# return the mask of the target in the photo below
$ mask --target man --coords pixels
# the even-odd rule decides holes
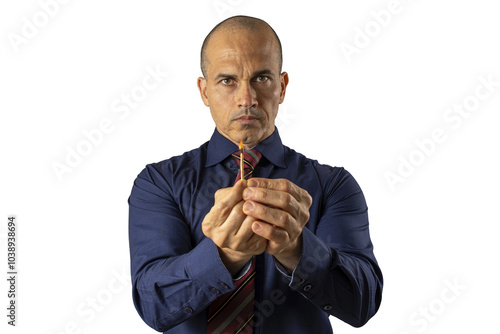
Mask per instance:
[[[280,42],[274,30],[262,20],[244,16],[238,16],[220,22],[206,38],[202,48],[201,65],[204,77],[197,80],[203,103],[210,108],[216,127],[211,139],[199,148],[164,161],[146,166],[135,181],[130,198],[130,245],[134,303],[143,320],[154,329],[168,333],[333,333],[328,316],[332,315],[354,326],[362,326],[377,312],[381,300],[382,276],[374,255],[368,227],[367,209],[362,192],[353,177],[343,169],[322,165],[282,145],[275,123],[279,105],[284,101],[289,74],[281,71],[282,59]],[[253,177],[234,182],[240,171],[238,163],[238,144],[241,140],[245,145],[253,169]],[[237,296],[243,301],[232,304]],[[248,315],[239,312],[251,309]]]

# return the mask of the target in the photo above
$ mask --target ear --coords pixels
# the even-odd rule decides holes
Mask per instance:
[[[209,102],[208,97],[206,93],[207,87],[206,79],[202,77],[199,77],[197,81],[197,85],[200,92],[201,97],[204,103],[208,108],[209,106]]]
[[[287,72],[282,72],[280,76],[281,91],[280,96],[280,104],[283,103],[285,96],[286,90],[287,84],[288,86],[289,78]]]

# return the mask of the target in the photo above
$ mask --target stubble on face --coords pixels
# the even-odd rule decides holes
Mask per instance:
[[[278,108],[284,97],[283,75],[279,73],[278,58],[276,54],[277,43],[271,31],[264,27],[256,30],[242,29],[222,29],[212,36],[206,51],[207,57],[207,77],[203,79],[206,86],[206,97],[203,102],[210,107],[212,116],[220,133],[236,144],[242,139],[247,147],[255,146],[274,132],[274,122],[277,115]]]

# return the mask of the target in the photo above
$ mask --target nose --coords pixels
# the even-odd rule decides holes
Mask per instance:
[[[245,108],[255,108],[257,105],[257,99],[256,92],[254,88],[249,82],[243,82],[238,86],[237,99],[238,107],[242,109]]]

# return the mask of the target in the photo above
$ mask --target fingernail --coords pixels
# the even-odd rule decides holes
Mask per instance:
[[[246,188],[243,193],[243,197],[246,198],[251,197],[254,191],[254,190],[250,188]]]
[[[261,229],[261,225],[257,222],[254,222],[253,226],[253,230],[256,231],[260,230]]]
[[[247,182],[247,187],[257,187],[258,185],[257,181],[252,179],[249,179]]]
[[[254,209],[254,203],[252,202],[245,202],[244,206],[244,210],[246,211],[250,211]]]

